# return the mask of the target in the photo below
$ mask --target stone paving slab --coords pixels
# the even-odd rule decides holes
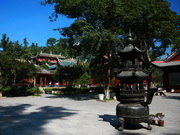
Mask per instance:
[[[154,96],[154,98],[150,107],[150,113],[154,114],[158,112],[163,112],[165,115],[165,127],[160,127],[156,125],[152,125],[153,129],[150,131],[146,129],[147,125],[146,123],[140,123],[139,125],[130,128],[128,127],[122,132],[117,130],[119,123],[115,114],[115,109],[118,102],[116,101],[101,102],[97,101],[97,95],[88,95],[70,96],[62,97],[64,96],[43,95],[40,97],[32,97],[34,96],[26,97],[0,98],[0,135],[130,135],[180,135],[180,94],[174,93],[169,93],[167,97]]]

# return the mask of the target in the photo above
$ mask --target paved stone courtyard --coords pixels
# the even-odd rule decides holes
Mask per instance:
[[[97,101],[97,95],[89,95],[69,96],[65,97],[61,96],[45,95],[40,96],[42,97],[34,97],[32,96],[28,97],[0,98],[0,135],[180,135],[180,94],[173,93],[169,93],[167,97],[154,96],[154,98],[150,107],[150,113],[154,114],[158,112],[163,112],[165,115],[165,127],[160,127],[156,125],[152,125],[153,129],[150,131],[146,129],[147,125],[146,123],[141,123],[134,127],[128,127],[122,132],[117,130],[119,123],[115,115],[115,109],[118,102],[114,101],[103,102]]]

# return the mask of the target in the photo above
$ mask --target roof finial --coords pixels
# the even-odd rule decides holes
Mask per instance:
[[[128,45],[131,44],[132,46],[132,44],[134,40],[133,40],[130,27],[129,28],[129,33],[127,39],[127,41],[126,41]]]
[[[129,37],[133,36],[132,35],[131,32],[131,28],[129,26]]]

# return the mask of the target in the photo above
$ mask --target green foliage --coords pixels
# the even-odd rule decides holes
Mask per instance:
[[[53,89],[54,88],[45,88],[44,90],[46,94],[51,94]]]
[[[158,84],[158,85],[162,86],[163,82],[163,73],[161,69],[159,69],[155,68],[153,73],[154,79],[154,83]]]
[[[83,85],[81,86],[87,85],[91,82],[89,82],[91,78],[91,77],[86,71],[85,73],[81,75],[81,76],[75,83]]]
[[[37,54],[37,52],[40,52],[40,48],[42,47],[38,47],[37,44],[33,43],[32,44],[31,46],[28,46],[29,42],[28,44],[27,38],[24,38],[23,45],[24,43],[24,46],[17,41],[14,42],[10,41],[10,38],[6,36],[8,35],[4,34],[3,33],[2,38],[0,43],[0,47],[4,48],[3,49],[3,53],[4,53],[9,56],[20,59],[24,59],[26,60],[31,59],[29,58]]]
[[[39,87],[32,87],[27,89],[27,93],[30,95],[39,94],[40,92],[38,88]]]
[[[91,88],[87,88],[81,87],[82,88],[77,88],[78,95],[79,94],[85,94],[89,93],[90,89]]]
[[[175,50],[180,48],[180,37],[178,37],[175,39],[175,43],[170,47],[172,47],[172,51],[176,51]]]
[[[57,89],[53,88],[45,88],[44,90],[46,94],[50,94],[63,95],[70,95],[81,94],[85,94],[89,93],[90,89],[88,88],[82,87],[80,88],[63,88],[59,89],[55,88]],[[55,93],[52,92],[53,90],[54,92]]]
[[[23,61],[17,60],[6,55],[7,54],[2,53],[0,56],[0,84],[4,87],[15,85],[22,81],[23,81],[23,79],[31,78],[35,76],[36,76],[37,69],[36,68],[33,64]]]
[[[56,44],[57,40],[54,38],[49,38],[46,43],[48,47],[49,46],[54,46]]]
[[[71,90],[73,84],[75,80],[79,79],[84,72],[83,67],[80,65],[76,65],[74,66],[70,67],[72,66],[62,67],[60,68],[56,71],[55,76],[61,81],[65,80],[63,81],[67,82],[67,88],[68,86]]]
[[[105,98],[104,97],[103,101],[111,101],[115,99],[109,98],[110,99]]]
[[[13,86],[8,86],[4,88],[2,88],[2,95],[8,97],[23,96],[34,95],[35,93],[39,93],[39,91],[37,87],[34,87],[30,88],[25,86],[21,86],[11,85]]]
[[[151,121],[155,119],[156,115],[152,114],[151,115],[150,113],[149,118]]]
[[[66,1],[62,0],[44,0],[42,3],[43,5],[50,4],[54,6],[54,12],[50,18],[54,22],[58,17],[58,15],[63,15],[69,18],[75,18],[76,20],[70,27],[62,28],[60,30],[61,34],[67,38],[69,47],[73,49],[72,53],[79,55],[88,55],[90,54],[94,56],[94,58],[99,60],[97,67],[103,67],[107,65],[107,70],[103,69],[103,74],[104,82],[109,85],[110,76],[111,60],[110,54],[113,55],[117,46],[124,47],[121,43],[124,39],[126,32],[127,34],[130,26],[133,35],[136,39],[135,43],[138,47],[142,47],[146,45],[149,50],[149,54],[146,53],[143,57],[144,64],[146,67],[150,67],[149,55],[151,56],[151,60],[155,60],[156,57],[163,55],[168,47],[173,44],[177,44],[180,31],[178,30],[179,26],[179,15],[178,15],[170,9],[170,4],[165,0],[98,0],[70,0]],[[103,59],[104,55],[107,55],[108,59],[105,63],[101,58]],[[78,49],[78,54],[74,49]],[[76,43],[79,46],[75,46]],[[107,91],[109,86],[107,85]],[[101,70],[103,68],[98,68]]]
[[[151,51],[152,59],[154,59],[164,54],[166,50],[169,46],[173,44],[178,45],[179,29],[178,31],[179,25],[179,15],[171,10],[170,9],[170,4],[165,0],[160,0],[156,1],[152,0],[122,0],[124,1],[116,0],[100,0],[102,1],[93,0],[89,1],[85,0],[71,0],[67,1],[61,0],[56,1],[54,0],[45,0],[41,3],[45,5],[48,4],[54,4],[54,13],[50,18],[55,21],[59,14],[64,15],[69,18],[76,18],[77,20],[70,27],[61,29],[62,31],[62,35],[67,36],[71,45],[78,40],[82,42],[81,36],[86,36],[88,31],[91,35],[94,30],[96,30],[95,33],[98,31],[103,31],[104,29],[109,31],[113,34],[117,34],[122,38],[124,37],[124,33],[128,33],[128,28],[131,27],[132,33],[137,37],[135,38],[141,41],[141,42],[146,44]],[[94,44],[94,46],[98,47],[98,44]],[[89,41],[94,41],[93,39]]]
[[[7,97],[11,95],[10,92],[11,94],[11,87],[10,86],[3,89],[2,90],[2,94],[3,96],[7,96]]]
[[[166,116],[162,113],[156,113],[155,116],[159,119],[157,120],[161,120]]]
[[[11,47],[11,42],[9,40],[9,36],[8,38],[6,34],[3,34],[2,37],[0,45],[0,47],[2,47],[4,52],[5,50],[6,52],[6,50],[10,45]]]

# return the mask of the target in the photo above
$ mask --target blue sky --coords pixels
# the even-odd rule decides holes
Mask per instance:
[[[40,3],[38,3],[42,0],[0,0],[0,39],[2,38],[2,34],[7,34],[11,41],[15,41],[19,40],[20,43],[22,43],[25,36],[30,44],[33,42],[38,43],[39,47],[45,45],[48,38],[54,38],[59,39],[60,35],[58,31],[53,31],[53,29],[55,29],[59,27],[69,26],[73,21],[73,20],[68,19],[65,17],[61,16],[58,20],[54,22],[50,22],[49,18],[48,18],[53,12],[53,6],[49,5],[45,6],[40,5]]]
[[[11,41],[17,41],[17,40],[21,43],[22,43],[24,38],[26,37],[30,45],[31,45],[32,42],[38,43],[39,46],[43,46],[45,45],[48,38],[54,38],[59,39],[61,36],[58,31],[54,31],[52,30],[61,27],[69,26],[69,25],[74,21],[66,18],[67,17],[60,16],[58,20],[54,22],[50,22],[48,18],[53,12],[53,6],[49,5],[43,6],[38,3],[43,0],[0,0],[0,39],[2,38],[2,34],[7,34]],[[180,0],[167,0],[172,3],[170,4],[172,5],[171,9],[176,12],[180,15]]]

